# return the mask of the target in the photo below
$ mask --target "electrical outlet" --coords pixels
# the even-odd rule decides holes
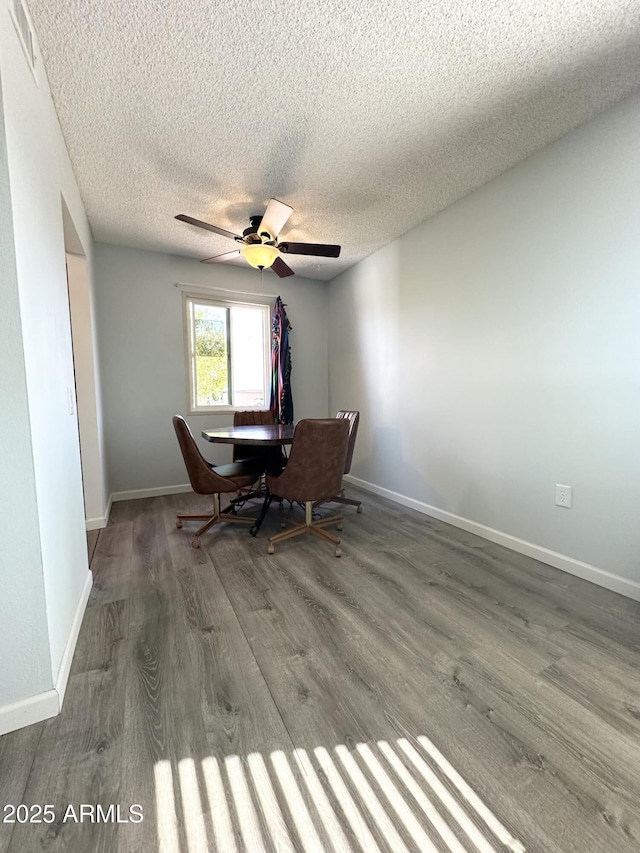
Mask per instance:
[[[572,487],[567,485],[556,484],[555,488],[556,490],[555,505],[562,507],[567,508],[572,508]]]
[[[74,390],[71,386],[67,386],[67,393],[68,411],[69,415],[73,415],[75,411],[75,395]]]

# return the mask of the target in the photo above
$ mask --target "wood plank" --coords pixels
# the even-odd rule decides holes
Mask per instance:
[[[88,607],[100,606],[106,603],[128,598],[130,590],[133,546],[133,522],[119,522],[104,528],[96,544],[91,566],[93,577],[93,584],[88,603]]]
[[[17,806],[24,801],[24,792],[34,760],[37,754],[45,723],[39,723],[0,737],[0,853],[5,853],[9,848],[15,824],[4,823],[2,819],[5,815],[5,805],[12,805]]]
[[[541,678],[553,685],[585,708],[590,716],[594,716],[616,729],[623,734],[640,744],[640,691],[638,687],[638,672],[636,668],[621,666],[613,667],[608,663],[604,666],[599,666],[595,655],[588,660],[571,655],[567,655],[540,673]]]

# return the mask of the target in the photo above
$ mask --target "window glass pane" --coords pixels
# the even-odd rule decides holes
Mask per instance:
[[[229,381],[227,339],[228,309],[212,305],[194,303],[195,383],[195,406],[229,405]]]
[[[231,338],[233,373],[233,405],[239,407],[262,407],[267,406],[265,382],[265,309],[248,306],[232,306]]]

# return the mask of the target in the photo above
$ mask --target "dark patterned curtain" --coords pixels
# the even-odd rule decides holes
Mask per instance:
[[[270,409],[274,416],[275,423],[282,424],[292,424],[294,416],[293,402],[291,388],[291,359],[289,341],[289,334],[292,330],[285,310],[285,306],[279,295],[274,306],[272,332],[272,360]]]

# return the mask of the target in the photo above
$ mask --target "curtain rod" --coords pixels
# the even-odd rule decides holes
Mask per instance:
[[[182,282],[175,282],[173,286],[181,290],[185,290],[196,289],[232,295],[272,299],[276,299],[278,294],[251,292],[224,288],[203,284],[194,284]]]

